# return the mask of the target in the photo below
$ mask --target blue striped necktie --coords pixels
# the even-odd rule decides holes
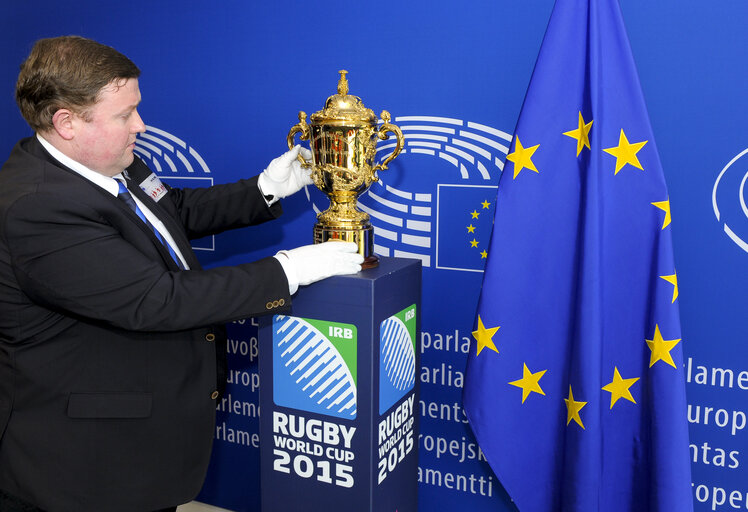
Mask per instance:
[[[147,219],[143,212],[137,205],[124,183],[118,180],[117,180],[119,188],[118,193],[118,198],[124,201],[128,206],[152,231],[158,240],[162,243],[181,270],[185,269],[183,264],[170,244],[163,238],[161,234]]]

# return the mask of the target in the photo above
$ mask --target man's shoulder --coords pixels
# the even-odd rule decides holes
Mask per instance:
[[[4,196],[7,200],[7,196],[22,194],[37,187],[43,174],[44,160],[34,153],[31,147],[33,138],[26,138],[21,140],[15,145],[7,159],[0,169],[0,198]]]
[[[48,155],[35,136],[20,139],[13,148],[7,159],[0,169],[0,182],[7,184],[14,182],[23,182],[37,179],[43,173],[44,169],[51,161]]]
[[[73,172],[62,168],[51,159],[35,137],[31,137],[20,140],[15,146],[0,170],[0,209],[4,210],[21,198],[28,195],[43,192],[69,194],[71,190],[80,186],[82,179]]]

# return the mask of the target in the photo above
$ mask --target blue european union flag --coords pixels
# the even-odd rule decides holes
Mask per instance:
[[[436,250],[437,260],[436,267],[442,269],[473,271],[483,271],[487,260],[489,239],[495,214],[496,186],[460,184],[439,184],[438,191],[437,246]]]
[[[618,2],[611,0],[557,0],[525,99],[499,187],[495,223],[490,243],[474,336],[476,342],[469,356],[463,400],[471,426],[492,468],[521,511],[693,511],[677,280],[672,251],[669,198]]]

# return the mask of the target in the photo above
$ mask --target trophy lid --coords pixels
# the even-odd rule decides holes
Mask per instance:
[[[365,107],[362,101],[359,97],[348,94],[348,82],[346,78],[347,70],[339,70],[340,76],[337,88],[338,93],[329,97],[326,101],[324,109],[309,116],[313,124],[320,124],[331,121],[343,121],[357,123],[376,124],[377,120],[376,116],[372,110]]]

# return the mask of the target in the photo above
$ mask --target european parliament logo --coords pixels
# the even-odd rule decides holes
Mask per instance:
[[[389,169],[378,173],[379,180],[359,197],[359,207],[370,215],[375,234],[375,251],[378,255],[420,259],[424,267],[459,271],[482,272],[485,264],[495,208],[497,185],[512,136],[504,131],[479,123],[452,118],[429,116],[401,116],[393,120],[403,132],[406,144],[398,158],[389,164]],[[327,208],[329,203],[326,197],[314,190],[306,192],[316,213]],[[394,151],[395,143],[387,141],[377,145],[376,161],[381,161]]]
[[[274,315],[273,320],[273,399],[276,405],[344,419],[355,419],[357,410],[357,330],[355,325],[282,315]]]
[[[138,134],[134,150],[138,155],[156,175],[161,180],[173,187],[185,188],[206,187],[213,185],[213,180],[210,169],[198,152],[184,141],[172,134],[152,126],[146,126],[146,132]],[[191,241],[192,249],[215,251],[215,244],[213,235],[200,239]]]
[[[390,407],[396,403],[414,387],[416,370],[415,344],[416,318],[416,306],[413,305],[391,316],[383,321],[380,326],[379,371],[379,415],[384,414]]]
[[[716,218],[720,222],[725,233],[736,245],[748,253],[748,191],[746,187],[746,181],[748,181],[748,147],[733,158],[722,170],[715,181],[712,193],[712,205]]]

